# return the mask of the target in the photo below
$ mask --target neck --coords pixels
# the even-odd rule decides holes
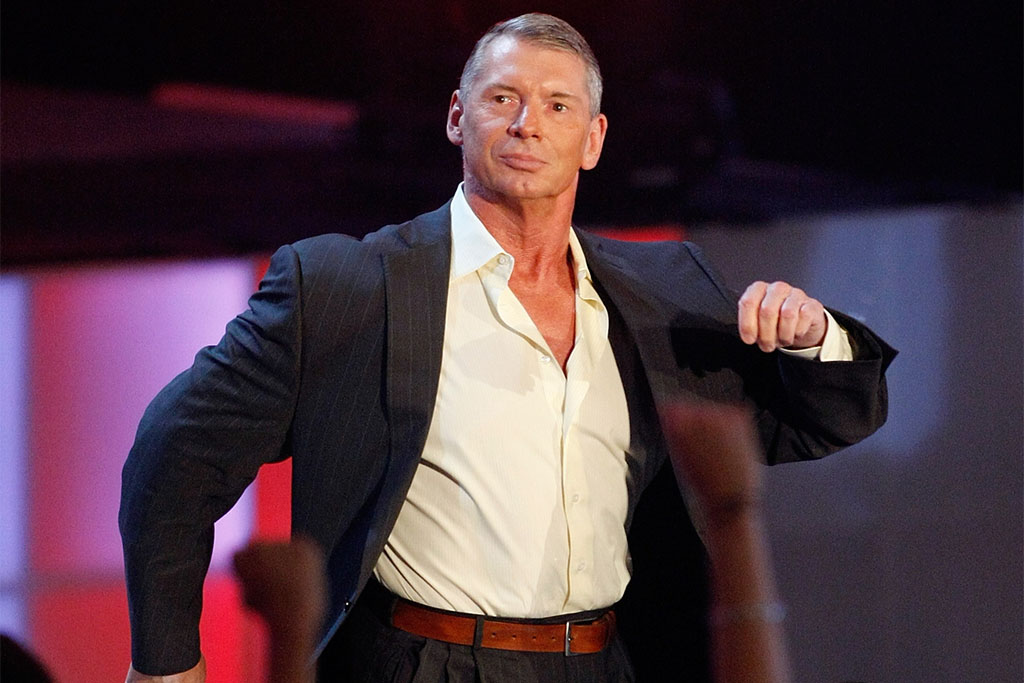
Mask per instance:
[[[540,274],[551,269],[565,269],[567,261],[568,245],[575,195],[575,191],[551,198],[525,199],[493,198],[472,190],[468,181],[465,186],[467,202],[485,227],[502,247],[516,259],[516,270],[524,274],[528,272]]]

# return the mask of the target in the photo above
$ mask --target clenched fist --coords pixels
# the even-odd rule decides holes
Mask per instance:
[[[747,344],[757,344],[762,351],[770,352],[782,347],[797,349],[821,345],[827,329],[827,319],[821,302],[807,295],[804,291],[785,282],[778,281],[770,284],[762,281],[757,281],[748,286],[739,301],[738,310],[738,322],[740,337]]]

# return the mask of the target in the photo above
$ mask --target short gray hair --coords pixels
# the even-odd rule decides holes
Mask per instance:
[[[603,84],[599,66],[593,51],[583,36],[574,28],[562,19],[544,13],[529,13],[495,24],[478,40],[465,65],[460,79],[459,88],[465,94],[479,75],[485,49],[497,38],[507,36],[526,42],[574,54],[583,60],[586,70],[587,91],[592,117],[600,113]]]

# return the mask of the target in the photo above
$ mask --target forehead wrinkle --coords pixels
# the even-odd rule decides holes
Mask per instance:
[[[522,40],[518,40],[511,36],[501,36],[485,48],[475,80],[485,80],[490,72],[499,71],[495,76],[495,82],[505,77],[499,72],[509,69],[517,69],[517,64],[501,63],[502,59],[517,50],[538,51],[558,54],[581,67],[581,75],[584,80],[583,84],[586,88],[587,70],[586,64],[580,56],[570,51],[540,43]],[[554,75],[554,79],[565,79],[565,74]],[[484,83],[482,87],[494,87]]]

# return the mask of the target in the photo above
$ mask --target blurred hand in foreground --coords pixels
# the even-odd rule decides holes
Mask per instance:
[[[790,678],[782,621],[784,609],[778,600],[761,513],[763,483],[760,445],[750,414],[739,407],[706,403],[672,403],[658,408],[675,473],[684,495],[690,495],[704,521],[703,535],[711,560],[709,571],[712,593],[710,620],[714,679],[718,683],[786,683]]]
[[[270,637],[270,680],[276,683],[312,683],[315,678],[315,666],[312,657],[326,605],[326,578],[323,554],[313,541],[299,537],[289,542],[255,542],[236,554],[234,560],[236,573],[241,583],[246,604],[264,618]]]

